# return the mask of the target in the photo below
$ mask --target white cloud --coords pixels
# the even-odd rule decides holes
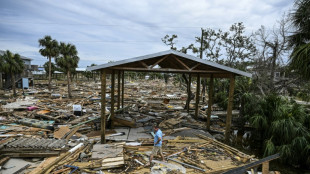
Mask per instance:
[[[29,1],[17,0],[13,1],[9,0],[1,0],[0,5],[0,49],[9,49],[15,52],[21,52],[33,56],[36,62],[45,61],[43,57],[38,54],[38,45],[37,40],[45,35],[50,35],[59,41],[71,42],[76,45],[83,64],[91,63],[95,62],[100,63],[104,63],[112,59],[118,60],[170,49],[161,42],[161,38],[168,34],[178,34],[179,38],[177,44],[180,48],[194,42],[194,37],[200,35],[200,27],[227,30],[233,23],[240,22],[244,22],[248,33],[258,29],[262,24],[271,28],[277,19],[278,20],[285,11],[292,7],[293,3],[282,0],[218,0],[214,1],[198,0],[150,0],[146,1],[136,0],[110,0],[99,1],[95,0],[79,1],[70,0],[66,1],[61,0],[47,1],[35,0]]]

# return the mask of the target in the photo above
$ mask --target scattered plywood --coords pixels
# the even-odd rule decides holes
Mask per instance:
[[[70,130],[68,126],[61,126],[58,130],[54,132],[54,138],[61,139],[69,132],[70,132]]]
[[[93,147],[92,159],[102,159],[100,168],[104,169],[108,169],[112,168],[121,167],[123,164],[124,166],[124,160],[123,147],[125,143],[116,143],[112,144],[95,144]]]

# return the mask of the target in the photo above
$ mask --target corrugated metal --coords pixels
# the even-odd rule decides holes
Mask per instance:
[[[252,76],[252,74],[222,65],[206,60],[198,58],[197,57],[186,54],[177,51],[171,50],[167,50],[169,51],[165,51],[161,52],[133,58],[114,62],[100,65],[89,67],[87,67],[87,70],[90,71],[98,70],[102,69],[106,69],[112,67],[118,66],[139,61],[146,60],[171,54],[191,61],[194,61],[203,65],[210,66],[221,70],[224,71],[238,75],[249,77],[251,78]]]

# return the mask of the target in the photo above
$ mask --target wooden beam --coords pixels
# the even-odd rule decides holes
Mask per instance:
[[[121,83],[120,85],[121,80],[120,82],[121,74],[121,72],[120,71],[116,71],[118,72],[118,78],[117,76],[118,82],[118,91],[117,95],[118,93],[117,106],[118,111],[120,108],[120,98],[121,94],[120,91],[121,85],[120,87]]]
[[[152,65],[150,66],[150,70],[151,69],[157,65],[168,57],[170,56],[168,55],[166,55],[166,56],[160,59]]]
[[[145,62],[141,61],[139,61],[141,65],[144,65],[142,66],[149,69],[149,67]]]
[[[106,143],[105,134],[106,118],[106,111],[105,113],[106,109],[106,71],[104,68],[101,72],[101,144],[102,144]]]
[[[198,67],[201,63],[198,63],[191,68],[190,67],[190,71],[191,71]]]
[[[122,71],[122,102],[121,103],[123,109],[124,107],[124,71]],[[124,110],[122,110],[122,113],[124,113]]]
[[[214,84],[214,80],[213,75],[211,75],[209,87],[209,93],[208,98],[209,98],[208,102],[207,117],[207,130],[210,130],[210,126],[211,114],[213,102],[213,96]]]
[[[196,93],[196,97],[195,95],[196,99],[195,112],[195,119],[198,119],[199,109],[199,105],[200,93],[199,95],[200,91],[200,74],[197,74],[197,80]]]
[[[187,101],[188,105],[187,107],[187,111],[189,114],[190,105],[191,91],[191,74],[189,74],[188,83],[188,88],[187,86],[188,92],[187,90],[188,98],[187,96],[188,103]]]
[[[227,111],[226,124],[225,137],[225,141],[228,142],[229,142],[230,132],[232,116],[233,99],[235,83],[235,76],[232,76],[230,79],[229,93],[228,102]]]
[[[264,162],[268,162],[276,159],[280,157],[280,156],[277,152],[277,154],[272,155],[251,163],[237,168],[235,169],[224,172],[223,174],[236,174],[245,173],[248,169],[259,166],[260,165],[264,163]]]
[[[269,174],[269,161],[265,161],[267,162],[263,162],[262,165],[262,174]]]
[[[173,58],[178,62],[184,67],[188,70],[190,70],[190,69],[185,63],[180,60],[179,61],[179,57],[178,59],[177,57],[173,55]]]
[[[115,114],[114,110],[115,96],[114,97],[115,89],[115,72],[116,71],[112,70],[111,79],[111,128],[114,128],[114,118]]]
[[[190,70],[192,71],[187,70],[183,69],[185,70],[178,69],[164,68],[153,69],[141,68],[125,67],[112,67],[109,69],[119,70],[132,71],[136,71],[153,72],[167,72],[184,73],[195,73],[210,74],[214,73],[215,74],[227,74],[227,72],[223,71],[200,70]]]

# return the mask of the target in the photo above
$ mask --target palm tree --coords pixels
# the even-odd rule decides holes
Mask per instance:
[[[23,72],[24,68],[24,63],[19,54],[12,54],[8,49],[1,57],[0,55],[1,65],[1,71],[2,71],[7,74],[9,74],[11,75],[13,94],[14,92],[14,96],[16,96],[16,88],[15,84],[16,80],[15,79],[15,75]]]
[[[55,72],[56,70],[57,72],[57,67],[52,61],[51,64],[49,63],[51,62],[45,62],[43,66],[43,67],[45,71],[45,72],[49,71],[49,69],[50,65],[51,65],[51,74],[52,76]]]
[[[52,70],[51,60],[52,58],[57,56],[58,54],[58,42],[54,39],[50,38],[52,37],[47,35],[43,38],[38,40],[40,46],[44,47],[39,50],[39,51],[41,55],[48,58],[49,62],[49,83],[48,88],[50,92],[51,89],[51,68]]]
[[[78,66],[79,58],[77,55],[78,53],[75,46],[71,44],[68,43],[68,44],[61,42],[60,41],[59,51],[59,55],[60,56],[56,57],[56,63],[63,72],[67,74],[68,92],[69,98],[71,98],[72,97],[71,92],[70,83],[71,77],[71,73],[75,71],[75,70]]]
[[[255,111],[257,113],[250,113],[253,115],[249,115],[249,121],[253,128],[255,128],[252,132],[252,137],[256,148],[260,149],[264,156],[268,156],[276,153],[280,153],[282,162],[297,166],[309,168],[310,164],[310,142],[309,123],[310,115],[306,113],[306,109],[294,101],[290,101],[274,94],[271,94],[261,99],[258,99]],[[296,155],[298,154],[304,154],[302,155]]]
[[[291,15],[291,19],[292,23],[296,30],[290,37],[290,44],[293,49],[294,49],[293,52],[290,57],[290,67],[300,73],[303,77],[308,78],[310,78],[310,73],[309,75],[310,68],[307,66],[310,62],[310,7],[310,0],[296,0],[295,2],[295,6],[294,10]]]

